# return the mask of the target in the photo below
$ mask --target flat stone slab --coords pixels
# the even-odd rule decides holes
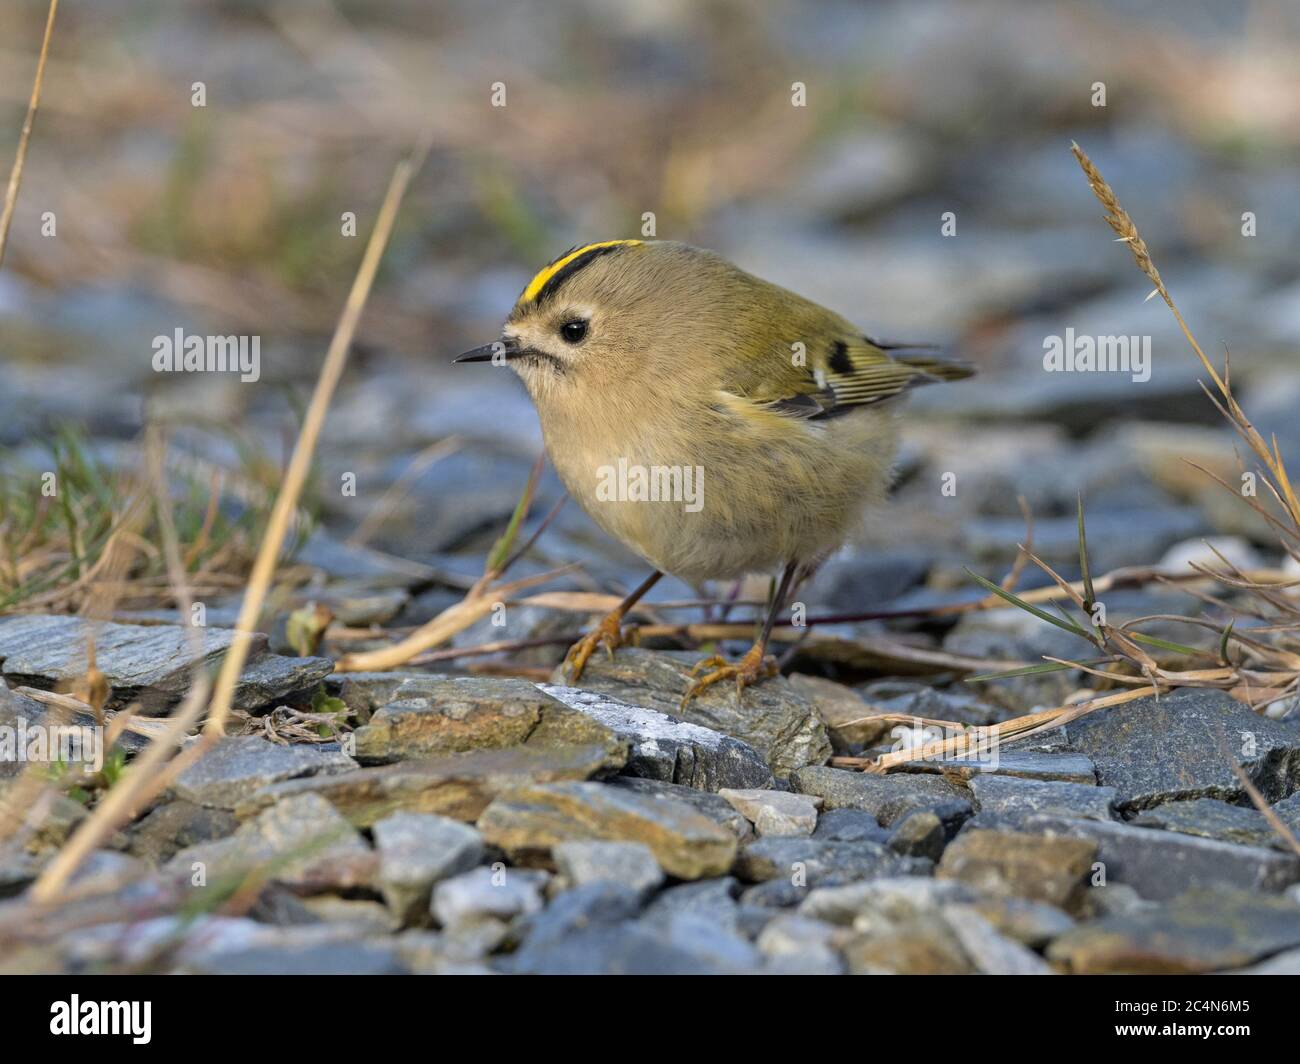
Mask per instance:
[[[220,661],[234,640],[234,630],[211,627],[192,629],[176,625],[130,625],[102,622],[91,623],[75,616],[21,615],[0,619],[0,667],[13,684],[43,687],[83,677],[86,671],[88,638],[94,637],[97,666],[113,690],[111,706],[137,700],[146,711],[163,710],[179,700],[189,688],[196,659],[210,669]],[[333,671],[333,663],[327,658],[292,658],[266,654],[266,637],[260,633],[253,635],[250,658],[236,690],[234,704],[240,709],[255,709],[293,693],[312,688]],[[191,645],[197,636],[203,651],[196,658]]]
[[[175,797],[203,806],[231,810],[264,788],[284,780],[305,776],[345,772],[359,767],[353,759],[340,751],[319,748],[308,744],[279,745],[257,736],[234,736],[223,739],[178,777],[170,790]]]
[[[301,794],[278,802],[225,838],[180,850],[165,866],[166,872],[190,878],[201,865],[209,885],[222,879],[269,873],[273,879],[306,892],[342,890],[370,886],[378,861],[358,832],[324,799],[314,794]]]
[[[734,932],[740,927],[740,908],[736,900],[740,887],[738,880],[729,875],[673,885],[659,892],[645,909],[644,918],[648,923],[666,923],[678,914],[687,913],[705,918],[715,925]]]
[[[545,908],[522,919],[512,932],[522,943],[522,947],[502,963],[512,969],[517,960],[531,952],[565,942],[574,935],[594,925],[605,925],[635,918],[641,913],[644,900],[643,892],[635,887],[615,880],[598,879],[554,893]],[[572,842],[561,846],[620,846],[633,844]],[[663,876],[652,856],[651,861],[661,881]]]
[[[888,843],[889,848],[897,853],[939,861],[947,841],[948,831],[944,822],[936,812],[931,810],[915,810],[894,822]]]
[[[59,722],[80,729],[95,726],[94,716],[88,712],[52,715],[45,704],[8,689],[4,680],[0,678],[0,727],[6,730],[0,734],[0,781],[20,776],[34,763],[47,764],[56,760],[51,754],[50,747],[52,739],[60,748],[58,753],[66,753],[70,763],[76,763],[79,757],[93,763],[95,752],[84,740],[86,733],[75,731],[68,734],[69,743],[65,743],[46,726]],[[148,738],[131,731],[123,731],[116,741],[117,746],[128,752],[138,752],[148,744]]]
[[[796,791],[822,798],[825,809],[849,808],[863,810],[873,815],[885,827],[914,810],[935,809],[953,802],[964,803],[969,812],[970,791],[941,777],[922,774],[901,774],[879,775],[821,766],[811,766],[794,772],[790,782]]]
[[[245,666],[236,685],[232,702],[235,708],[248,711],[263,708],[294,694],[311,692],[333,672],[333,660],[323,657],[301,657],[264,653],[252,658]],[[189,690],[187,681],[184,690]]]
[[[806,918],[794,913],[782,913],[770,921],[758,935],[755,944],[768,960],[767,971],[782,974],[842,974],[844,966],[835,945],[838,936],[835,928],[823,922]]]
[[[1046,952],[1050,960],[1075,973],[1199,974],[1240,967],[1270,955],[1300,946],[1300,907],[1289,901],[1240,891],[1193,891],[1151,910],[1107,917],[1077,927],[1053,941]]]
[[[717,791],[724,787],[747,788],[768,786],[773,780],[772,772],[762,755],[745,742],[670,714],[632,704],[590,691],[552,685],[538,685],[546,694],[594,720],[628,742],[630,747],[624,774],[677,783],[708,791]]]
[[[1296,793],[1279,801],[1274,802],[1271,807],[1274,813],[1296,833],[1300,833],[1300,790]]]
[[[573,886],[580,887],[593,883],[617,883],[634,891],[639,898],[646,899],[664,882],[664,875],[653,852],[648,845],[638,842],[591,840],[571,840],[554,845],[552,853],[558,869]]]
[[[874,878],[924,873],[931,868],[931,862],[899,855],[878,844],[864,841],[851,843],[807,838],[774,836],[755,840],[743,846],[736,860],[736,874],[744,881],[757,883],[781,879],[792,880],[799,888],[831,886]]]
[[[915,762],[902,768],[907,772],[935,773],[967,780],[989,777],[1012,777],[1043,781],[1060,781],[1091,786],[1096,784],[1096,770],[1091,758],[1079,753],[996,750],[988,762],[965,759]]]
[[[387,763],[490,748],[503,748],[527,743],[538,746],[607,744],[621,765],[626,757],[624,745],[609,728],[588,715],[576,712],[526,680],[501,677],[456,677],[433,675],[402,680],[389,691],[391,698],[374,710],[368,722],[355,730],[356,758],[365,763]],[[382,692],[372,689],[372,697]]]
[[[945,919],[945,906],[976,901],[981,895],[967,884],[915,875],[898,875],[833,887],[818,887],[799,903],[798,912],[801,917],[820,920],[843,930],[839,939],[850,973],[942,974],[968,974],[978,970]]]
[[[1115,820],[1113,809],[1117,796],[1115,788],[1068,782],[1039,780],[991,775],[978,775],[969,782],[977,809],[1010,817],[1044,814],[1100,820]]]
[[[743,841],[753,836],[754,832],[749,820],[718,794],[697,790],[689,786],[657,780],[630,776],[619,776],[604,780],[606,785],[627,790],[655,799],[681,802],[730,831],[738,840]]]
[[[800,903],[798,911],[801,915],[843,927],[861,927],[874,921],[896,919],[900,917],[936,917],[946,904],[975,903],[981,898],[980,892],[965,883],[922,876],[905,875],[874,879],[841,886],[821,887],[813,891]]]
[[[438,922],[446,927],[491,917],[500,920],[508,920],[533,913],[543,908],[541,891],[548,877],[537,870],[504,868],[497,870],[485,866],[476,868],[437,884],[432,893],[431,912]]]
[[[819,817],[817,826],[813,834],[814,838],[848,842],[869,841],[884,844],[891,838],[891,832],[879,825],[874,816],[863,810],[848,808],[838,808],[825,811]]]
[[[376,823],[373,832],[379,863],[377,884],[390,910],[403,923],[410,923],[429,909],[433,885],[440,880],[466,872],[475,867],[484,855],[483,839],[474,828],[448,818],[424,813],[398,812]]]
[[[1193,888],[1245,889],[1274,894],[1300,879],[1300,857],[1272,850],[1128,824],[1038,815],[1027,818],[1018,824],[1019,830],[1091,840],[1097,845],[1096,861],[1104,866],[1106,884],[1127,884],[1148,900],[1166,900]],[[983,814],[970,824],[977,825],[983,818]]]
[[[183,848],[201,843],[214,841],[232,834],[240,824],[231,811],[196,805],[188,801],[176,800],[160,804],[129,828],[129,851],[153,864],[163,864]]]
[[[479,817],[478,826],[487,842],[505,851],[513,861],[523,864],[549,864],[554,846],[573,839],[597,839],[645,843],[665,871],[681,879],[694,879],[726,873],[735,857],[737,844],[734,834],[684,804],[644,797],[633,792],[596,783],[565,782],[517,787],[493,801]]]
[[[609,752],[604,746],[540,748],[525,746],[452,755],[440,758],[360,769],[342,774],[291,780],[269,786],[235,809],[241,819],[256,814],[262,807],[288,797],[311,793],[326,799],[356,826],[367,827],[398,811],[433,813],[465,822],[474,822],[497,794],[523,783],[586,779],[607,767]]]
[[[971,829],[967,827],[946,849],[935,873],[937,878],[957,880],[985,893],[1044,902],[1068,910],[1076,907],[1082,897],[1085,877],[1090,872],[1097,846],[1092,840],[1027,834],[1018,832]]]
[[[832,751],[826,729],[811,703],[792,688],[787,679],[776,677],[748,687],[738,705],[733,684],[721,683],[708,688],[682,708],[679,702],[692,681],[690,671],[701,655],[684,652],[662,652],[627,646],[609,659],[603,655],[593,655],[580,681],[583,689],[696,724],[743,741],[760,753],[776,776],[783,778],[802,766],[825,763]],[[565,682],[558,669],[552,681]]]
[[[1052,940],[1076,926],[1075,920],[1058,907],[1046,903],[1017,898],[988,897],[968,903],[1003,934],[1034,949],[1040,949]]]
[[[503,963],[508,971],[519,974],[558,975],[666,975],[707,974],[732,975],[750,974],[762,970],[762,956],[748,940],[685,913],[663,924],[634,920],[585,927],[532,948],[526,947],[515,957]]]
[[[1300,727],[1260,716],[1225,693],[1216,690],[1186,688],[1157,698],[1149,697],[1093,713],[1069,724],[1071,747],[1093,759],[1100,784],[1116,787],[1121,808],[1135,811],[1171,801],[1207,797],[1233,802],[1245,794],[1228,761],[1235,757],[1268,801],[1277,801],[1300,787]]]
[[[1054,973],[1050,966],[1037,953],[1003,934],[973,906],[955,905],[945,908],[943,915],[945,922],[979,973],[994,975],[1049,975]]]
[[[874,927],[851,935],[842,947],[849,973],[856,975],[960,975],[977,974],[977,969],[944,920],[926,920],[902,920],[884,927]]]
[[[439,573],[435,568],[368,548],[349,544],[335,538],[319,527],[304,542],[294,557],[297,563],[320,569],[334,580],[356,581],[370,588],[409,588],[438,579]]]
[[[1132,824],[1250,846],[1265,847],[1292,852],[1284,839],[1257,809],[1230,804],[1213,799],[1203,798],[1163,804],[1144,811],[1133,819]]]
[[[821,800],[810,796],[782,791],[757,789],[728,789],[721,790],[719,794],[755,825],[758,835],[789,836],[809,836],[816,829]]]

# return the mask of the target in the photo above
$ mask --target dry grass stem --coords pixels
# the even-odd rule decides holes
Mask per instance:
[[[10,229],[21,184],[26,156],[40,100],[45,70],[59,0],[50,0],[46,24],[29,102],[7,188],[2,212],[0,216],[0,265],[3,264]]]
[[[253,567],[236,624],[236,635],[223,661],[209,704],[206,682],[196,679],[182,704],[169,721],[166,735],[148,746],[132,764],[130,773],[111,789],[92,814],[41,873],[28,896],[37,905],[53,903],[83,859],[152,796],[160,792],[223,733],[237,682],[246,662],[253,630],[259,617],[319,439],[330,400],[345,367],[350,345],[407,187],[428,152],[427,136],[397,165],[325,359],[292,456]],[[178,602],[190,602],[174,532],[163,537],[174,583],[179,579]],[[202,716],[206,706],[208,719],[202,739],[174,759],[172,753]],[[163,488],[159,511],[169,511]]]
[[[352,287],[328,349],[265,534],[252,569],[236,623],[236,636],[224,659],[215,684],[206,727],[212,734],[223,735],[225,722],[278,561],[291,520],[295,512],[324,423],[329,404],[346,365],[349,349],[409,182],[421,166],[430,145],[426,134],[407,157],[400,161],[394,171]]]
[[[1088,641],[1107,656],[1097,663],[1045,656],[1046,663],[1083,672],[1110,684],[1130,686],[1131,690],[1097,697],[1083,704],[1032,714],[988,729],[988,749],[1125,701],[1184,687],[1220,688],[1257,710],[1300,692],[1300,651],[1280,642],[1300,619],[1300,605],[1284,593],[1297,583],[1292,575],[1279,570],[1243,571],[1211,546],[1218,565],[1193,564],[1186,575],[1121,570],[1095,580],[1090,577],[1081,499],[1078,522],[1081,581],[1068,583],[1027,545],[1021,546],[1017,564],[1028,558],[1053,580],[1054,587],[1014,596],[1007,580],[999,587],[977,576],[1000,606],[1009,602]],[[1235,399],[1227,362],[1221,375],[1199,345],[1173,299],[1137,227],[1095,165],[1076,143],[1071,148],[1118,239],[1127,245],[1137,265],[1167,305],[1216,390],[1202,384],[1209,399],[1236,430],[1260,464],[1266,490],[1281,508],[1282,520],[1253,498],[1242,497],[1277,530],[1282,550],[1295,559],[1300,538],[1300,508],[1275,439],[1267,443]],[[1178,586],[1209,582],[1248,600],[1243,609],[1189,586],[1192,595],[1235,618],[1226,625],[1213,625],[1200,619],[1162,615],[1112,625],[1093,610],[1100,592],[1152,581]],[[1185,646],[1137,632],[1138,625],[1159,620],[1210,628],[1220,637],[1217,651]],[[964,746],[960,737],[914,749],[891,752],[873,761],[849,759],[878,773],[921,760],[941,758]],[[1261,639],[1262,630],[1246,635],[1234,629],[1237,613],[1254,619],[1274,622],[1271,640]],[[1064,608],[1058,617],[1037,609],[1034,602],[1063,601],[1084,614],[1079,622]],[[1223,478],[1209,474],[1219,485],[1232,490]]]

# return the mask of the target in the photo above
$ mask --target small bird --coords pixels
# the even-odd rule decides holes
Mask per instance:
[[[626,640],[622,621],[666,571],[694,585],[780,571],[759,638],[738,664],[713,655],[696,665],[682,705],[713,683],[734,678],[739,699],[745,687],[777,671],[765,648],[792,589],[854,531],[866,508],[885,499],[897,444],[897,400],[916,386],[971,376],[973,367],[923,347],[872,340],[839,314],[743,271],[711,251],[676,242],[620,239],[573,248],[546,265],[530,280],[510,313],[498,341],[464,353],[454,361],[506,364],[520,376],[535,405],[551,462],[570,493],[602,529],[643,557],[654,572],[569,651],[564,664],[571,683],[578,681],[591,654],[602,644],[610,654]]]

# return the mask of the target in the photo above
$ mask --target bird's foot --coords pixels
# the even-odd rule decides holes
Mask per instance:
[[[611,660],[615,650],[635,638],[635,626],[622,627],[623,615],[616,611],[605,616],[597,625],[570,648],[563,663],[563,670],[570,683],[577,683],[583,672],[587,662],[598,646],[604,646]]]
[[[764,647],[756,643],[739,662],[732,664],[720,655],[714,655],[697,663],[690,672],[694,678],[681,700],[679,709],[683,709],[691,700],[708,687],[723,680],[734,679],[736,683],[736,698],[739,705],[745,687],[776,675],[778,671],[776,660],[772,657],[765,655]],[[697,675],[705,669],[712,669],[701,676]]]

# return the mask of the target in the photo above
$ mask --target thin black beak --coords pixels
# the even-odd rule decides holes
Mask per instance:
[[[505,340],[500,340],[477,347],[460,355],[453,360],[453,364],[488,362],[498,359],[509,360],[516,357],[521,353],[513,341]]]

